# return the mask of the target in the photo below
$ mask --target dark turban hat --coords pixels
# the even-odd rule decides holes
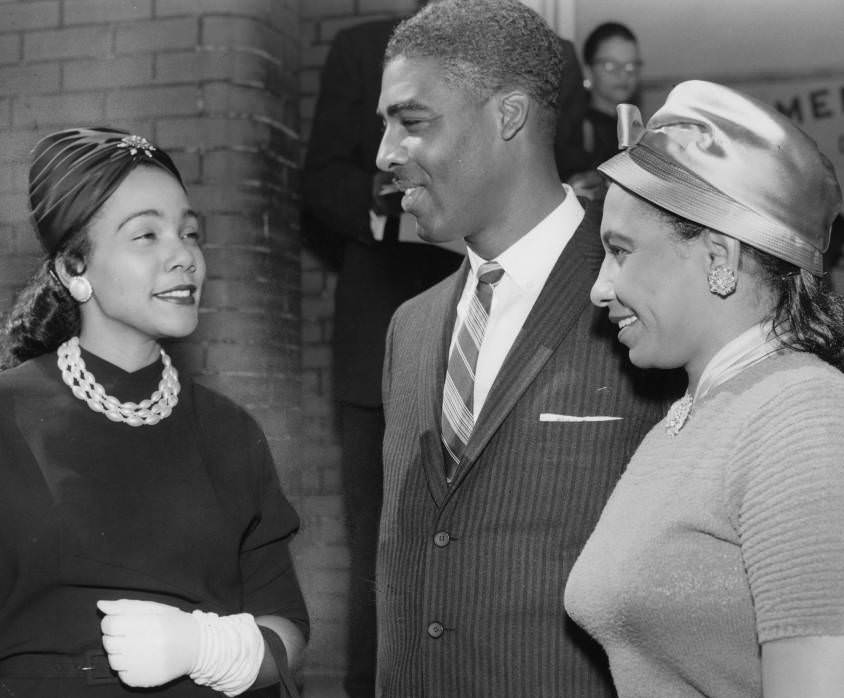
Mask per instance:
[[[30,203],[39,240],[49,256],[55,254],[69,237],[83,228],[132,170],[141,165],[149,165],[159,167],[170,173],[183,185],[180,174],[169,156],[144,138],[123,131],[107,128],[75,128],[56,132],[45,137],[37,143],[33,150],[29,178]]]

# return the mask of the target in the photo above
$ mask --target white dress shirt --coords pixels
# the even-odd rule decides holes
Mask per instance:
[[[478,268],[487,261],[497,261],[505,271],[494,291],[489,318],[479,353],[475,373],[473,414],[476,421],[494,381],[505,359],[560,255],[583,219],[584,210],[570,187],[563,183],[566,193],[564,201],[530,231],[493,260],[484,260],[468,247],[468,256],[471,269],[457,307],[457,318],[450,343],[449,355],[455,343],[458,329],[463,321],[476,286]]]

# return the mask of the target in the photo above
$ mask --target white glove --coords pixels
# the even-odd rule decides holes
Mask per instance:
[[[206,685],[229,696],[237,696],[252,686],[260,670],[265,650],[263,637],[253,617],[246,613],[222,616],[197,610],[187,613],[175,607],[154,602],[124,599],[117,601],[98,601],[97,607],[106,614],[101,623],[104,647],[111,667],[127,685],[138,687],[158,686],[187,674],[197,685]]]
[[[253,685],[259,673],[265,652],[265,643],[260,630],[252,615],[245,613],[223,616],[218,616],[214,613],[206,613],[197,610],[192,613],[198,619],[201,629],[199,653],[196,663],[190,673],[190,677],[197,685],[205,685],[230,697],[236,696],[245,691]]]
[[[122,682],[130,686],[141,687],[158,686],[191,672],[199,655],[200,635],[200,625],[197,618],[175,607],[151,601],[121,599],[117,601],[97,601],[97,607],[106,614],[101,623],[104,647],[111,668],[117,672]]]

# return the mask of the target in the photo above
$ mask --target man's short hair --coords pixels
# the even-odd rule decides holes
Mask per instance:
[[[417,14],[401,23],[395,30],[385,51],[385,64],[399,56],[410,58],[434,58],[442,65],[442,79],[452,86],[460,88],[482,100],[502,89],[522,88],[539,106],[540,128],[551,141],[554,136],[561,78],[566,65],[562,41],[538,14],[517,0],[439,0],[430,3]]]

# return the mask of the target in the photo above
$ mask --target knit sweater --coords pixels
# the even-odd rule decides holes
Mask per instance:
[[[569,577],[564,599],[569,614],[605,646],[619,698],[654,696],[740,698],[762,695],[760,645],[771,640],[801,636],[844,634],[844,375],[812,355],[790,352],[764,360],[715,389],[695,406],[687,423],[675,437],[666,432],[664,421],[654,427],[634,455]]]

